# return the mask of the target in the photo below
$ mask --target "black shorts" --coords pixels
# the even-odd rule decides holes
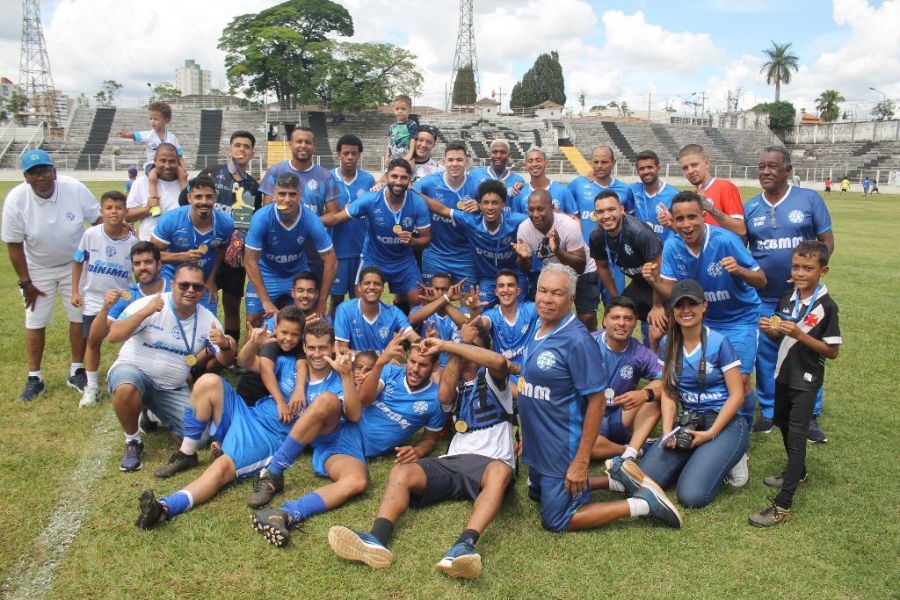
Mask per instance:
[[[418,460],[415,464],[419,465],[425,472],[427,480],[425,489],[421,496],[411,496],[410,503],[412,507],[419,508],[431,505],[445,500],[475,500],[481,490],[481,482],[485,470],[495,459],[472,454],[457,455],[438,458],[426,458]],[[510,478],[511,487],[515,478]]]
[[[650,310],[653,305],[653,288],[641,276],[634,276],[621,294],[635,302],[637,319],[641,321],[646,321]]]
[[[244,296],[246,273],[244,267],[233,267],[223,262],[216,274],[215,282],[218,289],[228,295],[240,298]]]
[[[578,277],[577,281],[575,297],[575,306],[577,314],[592,314],[596,315],[600,299],[600,294],[598,282],[598,276],[596,272],[582,274]]]

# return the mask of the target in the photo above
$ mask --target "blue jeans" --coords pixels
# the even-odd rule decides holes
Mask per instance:
[[[715,497],[722,486],[726,475],[742,457],[747,448],[749,439],[749,428],[745,419],[739,415],[735,415],[716,438],[691,450],[683,450],[664,448],[655,443],[640,463],[641,470],[666,490],[677,483],[677,500],[686,508],[701,508],[709,504]],[[705,413],[707,425],[711,425],[716,417],[716,413]]]

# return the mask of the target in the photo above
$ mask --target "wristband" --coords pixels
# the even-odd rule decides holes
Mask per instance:
[[[647,396],[647,401],[652,403],[655,399],[655,392],[651,389],[645,388],[644,390]]]

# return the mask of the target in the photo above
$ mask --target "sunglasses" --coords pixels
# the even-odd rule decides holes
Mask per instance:
[[[206,288],[204,283],[177,282],[175,283],[181,291],[187,291],[188,289],[192,289],[196,292],[201,292]]]

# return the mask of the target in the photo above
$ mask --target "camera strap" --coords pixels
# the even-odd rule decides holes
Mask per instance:
[[[707,374],[706,354],[707,338],[707,331],[704,325],[701,330],[701,355],[697,372],[697,380],[700,390],[698,394],[698,405],[700,397],[705,390],[705,386]],[[682,346],[676,358],[675,373],[676,387],[680,387],[684,366],[684,347]]]

